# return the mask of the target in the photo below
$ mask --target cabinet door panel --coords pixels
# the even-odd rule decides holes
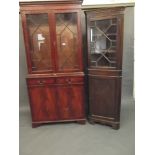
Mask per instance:
[[[84,93],[83,86],[81,85],[60,85],[62,86],[57,86],[58,101],[59,107],[59,112],[61,119],[73,119],[84,118]]]
[[[115,109],[117,102],[116,98],[116,94],[115,94],[117,89],[116,88],[116,79],[112,78],[102,78],[96,77],[94,78],[90,77],[89,80],[89,93],[90,111],[91,115],[94,115],[108,117],[114,117],[115,115]]]
[[[32,120],[35,121],[49,121],[56,120],[58,119],[58,115],[57,108],[58,110],[56,103],[55,92],[55,88],[52,86],[29,86],[28,91],[29,89],[30,102],[32,110]]]
[[[73,84],[71,88],[70,86],[70,96],[71,100],[72,116],[74,118],[83,118],[84,116],[84,89],[83,85],[75,85]]]
[[[56,21],[56,33],[57,47],[57,51],[58,63],[57,61],[59,71],[66,71],[79,70],[79,58],[78,54],[79,48],[78,37],[77,18],[77,13],[73,12],[74,13],[56,13],[55,17]]]
[[[57,89],[57,102],[59,106],[59,113],[60,119],[70,119],[72,115],[72,111],[70,105],[70,98],[69,89],[67,85],[61,85],[59,86],[58,84]]]
[[[31,68],[32,72],[36,72],[40,71],[44,72],[48,71],[53,70],[53,60],[51,54],[51,45],[49,27],[48,18],[48,14],[44,13],[45,14],[27,14],[26,16],[27,26],[29,41],[30,50],[29,52],[31,64]]]

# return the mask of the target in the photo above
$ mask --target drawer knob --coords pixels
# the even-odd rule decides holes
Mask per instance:
[[[71,79],[66,79],[66,82],[69,84],[71,84]]]
[[[41,80],[37,82],[40,84],[44,84],[46,82]]]

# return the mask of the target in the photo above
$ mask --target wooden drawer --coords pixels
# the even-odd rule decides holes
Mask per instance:
[[[30,85],[37,85],[50,84],[54,84],[55,82],[55,78],[34,78],[32,79],[27,79],[27,84]]]
[[[73,77],[69,79],[71,80],[70,81],[73,83],[79,83],[84,81],[84,77]]]
[[[56,83],[59,84],[69,84],[80,83],[84,81],[84,78],[82,77],[59,77],[61,78],[57,78]]]
[[[59,84],[63,84],[67,83],[68,79],[67,77],[60,77],[56,79],[56,83]]]

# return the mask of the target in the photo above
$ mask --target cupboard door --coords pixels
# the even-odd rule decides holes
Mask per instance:
[[[70,96],[69,96],[71,101],[72,115],[73,118],[83,118],[85,117],[84,110],[84,86],[82,85],[75,85],[73,84],[71,88],[70,86]]]
[[[78,26],[77,28],[78,22],[78,17],[76,12],[71,12],[73,13],[57,13],[55,14],[56,26],[56,36],[57,54],[57,59],[58,71],[62,72],[66,71],[70,71],[79,70],[80,68],[80,63],[79,65],[80,58],[79,60],[80,50],[79,52],[80,47],[78,35]]]
[[[46,85],[39,86],[33,85],[28,87],[30,99],[31,110],[32,114],[32,120],[35,121],[49,121],[58,120],[58,115],[57,108],[58,110],[56,103],[56,98],[55,96],[56,94],[54,86],[49,85],[45,86]]]
[[[89,67],[101,67],[116,68],[117,66],[117,62],[118,58],[117,53],[118,41],[117,36],[118,38],[118,21],[117,17],[112,17],[114,18],[104,19],[90,19],[88,23],[88,34],[89,38],[88,42],[89,48],[88,46],[89,52],[88,58],[89,60]]]
[[[82,85],[76,85],[72,84],[74,85],[63,85],[57,86],[57,91],[58,97],[57,99],[59,107],[59,111],[60,117],[62,120],[65,119],[77,119],[84,118],[84,90]]]
[[[98,116],[102,116],[108,118],[114,118],[116,114],[116,107],[119,108],[117,105],[117,101],[116,90],[119,91],[119,89],[117,89],[117,80],[114,78],[108,78],[93,77],[89,77],[89,93],[90,111],[90,115]]]
[[[29,49],[28,53],[30,61],[30,69],[33,73],[38,72],[49,72],[53,70],[53,59],[51,53],[51,44],[49,26],[48,19],[48,15],[47,13],[44,13],[40,14],[26,14],[26,18],[28,35],[29,45]]]
[[[72,115],[72,113],[70,99],[69,89],[67,85],[57,85],[57,101],[59,108],[59,115],[61,120],[70,119]]]

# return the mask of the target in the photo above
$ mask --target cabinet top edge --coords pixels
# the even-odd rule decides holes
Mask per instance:
[[[87,10],[83,10],[86,15],[90,18],[93,17],[94,19],[94,16],[101,16],[101,13],[103,15],[104,14],[106,16],[111,15],[124,14],[125,7],[122,7],[118,6],[120,7],[116,7],[104,8],[96,8]]]
[[[110,4],[105,4],[91,5],[82,5],[81,9],[82,7],[82,10],[87,12],[88,10],[88,12],[93,10],[102,9],[110,9],[117,8],[115,9],[120,8],[126,9],[124,8],[129,7],[134,7],[135,5],[135,3],[134,2],[130,3],[124,3]]]
[[[19,5],[21,6],[32,5],[37,5],[52,4],[82,4],[83,0],[53,0],[47,1],[49,0],[43,1],[38,1],[40,0],[36,1],[19,1]]]
[[[106,12],[109,12],[109,10],[112,14],[113,10],[115,12],[124,12],[125,8],[126,7],[122,7],[118,6],[119,7],[109,7],[101,8],[103,7],[98,8],[94,8],[85,10],[82,10],[87,14],[99,13],[104,12],[102,13]]]

